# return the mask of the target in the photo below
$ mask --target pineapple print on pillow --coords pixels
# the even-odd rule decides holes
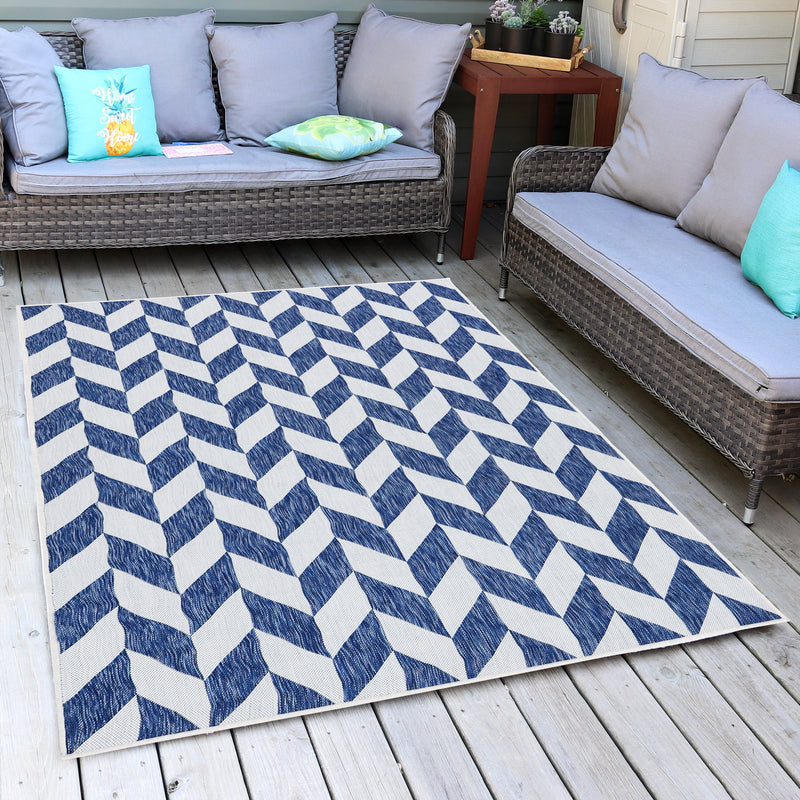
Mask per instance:
[[[93,93],[103,105],[103,114],[100,122],[107,120],[107,124],[98,133],[104,140],[107,154],[112,157],[128,155],[139,137],[135,127],[136,113],[142,108],[135,105],[136,91],[125,89],[125,76],[118,78],[107,78],[104,86],[95,88]]]
[[[104,70],[69,69],[61,67],[55,69],[64,102],[68,134],[68,161],[75,162],[96,160],[113,157],[131,157],[147,155],[164,155],[157,134],[155,113],[150,84],[150,68],[145,66]]]

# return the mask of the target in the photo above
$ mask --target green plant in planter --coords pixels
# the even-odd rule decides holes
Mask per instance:
[[[520,14],[523,18],[528,26],[532,27],[531,40],[529,52],[534,55],[540,55],[544,52],[545,36],[545,32],[549,30],[549,25],[550,19],[548,15],[544,10],[544,6],[548,4],[549,0],[523,0],[520,6]]]
[[[519,7],[519,14],[523,19],[525,23],[533,26],[540,25],[548,26],[549,22],[549,18],[544,10],[544,6],[548,4],[551,0],[522,0]]]
[[[521,29],[525,24],[522,16],[515,13],[504,12],[503,17],[504,26],[513,29]]]
[[[550,20],[547,14],[541,6],[538,7],[534,8],[528,18],[528,23],[535,27],[549,28]]]

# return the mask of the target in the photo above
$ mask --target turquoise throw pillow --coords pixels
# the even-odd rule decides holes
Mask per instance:
[[[790,167],[786,160],[773,184],[764,196],[747,238],[741,257],[741,261],[745,277],[761,288],[783,314],[793,318],[800,316],[800,172]]]
[[[348,116],[334,115],[325,115],[316,117],[286,128],[266,138],[265,142],[281,149],[326,160],[340,161],[375,152],[400,138],[403,134],[399,129],[376,122]]]
[[[145,66],[106,70],[70,69],[56,66],[55,70],[64,103],[68,136],[68,162],[89,161],[112,157],[132,157],[142,155],[163,155],[157,134],[155,114],[150,82],[150,68]]]

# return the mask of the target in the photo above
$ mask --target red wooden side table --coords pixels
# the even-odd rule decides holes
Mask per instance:
[[[614,136],[622,81],[621,77],[587,61],[569,72],[517,66],[472,60],[468,49],[463,56],[453,81],[475,96],[473,133],[470,157],[465,216],[460,255],[464,260],[474,258],[500,95],[505,94],[539,94],[537,126],[537,144],[551,143],[557,95],[596,94],[597,99],[593,145],[612,145]]]

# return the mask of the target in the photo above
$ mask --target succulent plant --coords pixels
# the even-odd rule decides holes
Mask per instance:
[[[508,0],[496,0],[490,7],[489,11],[491,20],[498,22],[503,21],[503,14],[510,11],[512,15],[516,13],[516,7]]]
[[[560,11],[556,17],[550,21],[550,30],[555,33],[576,34],[579,24],[577,20],[570,16],[567,11]]]
[[[518,29],[523,27],[525,23],[522,17],[516,14],[505,16],[504,14],[504,23],[505,27]]]

